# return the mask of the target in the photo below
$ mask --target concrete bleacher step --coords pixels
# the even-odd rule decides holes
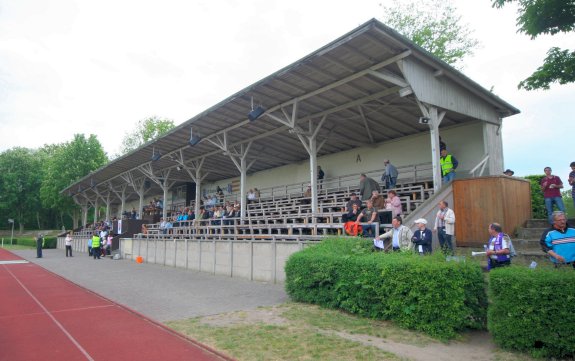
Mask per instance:
[[[539,240],[539,239],[543,233],[549,227],[532,227],[534,228],[519,227],[517,230],[517,237],[520,239],[535,239]]]
[[[525,228],[548,228],[549,226],[549,224],[547,220],[543,219],[530,219],[526,221],[524,225]]]

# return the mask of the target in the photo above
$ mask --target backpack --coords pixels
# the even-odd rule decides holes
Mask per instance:
[[[503,238],[507,243],[508,244],[510,253],[509,254],[511,258],[516,257],[517,255],[511,239],[509,235],[505,233]]]

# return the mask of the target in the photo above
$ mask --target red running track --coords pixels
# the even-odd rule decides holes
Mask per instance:
[[[23,261],[20,257],[0,248],[0,361],[13,361],[56,360],[60,361],[87,360],[125,361],[132,360],[144,361],[149,360],[229,360],[231,359],[133,311],[128,309],[56,275],[33,263],[9,263],[5,261]]]

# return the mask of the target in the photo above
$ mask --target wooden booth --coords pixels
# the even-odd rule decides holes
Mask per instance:
[[[487,176],[483,177],[457,180],[453,181],[453,208],[456,213],[456,224],[455,233],[458,246],[479,246],[485,244],[489,238],[488,229],[489,224],[493,222],[500,223],[504,231],[513,236],[517,228],[523,225],[525,221],[531,218],[531,200],[530,181],[521,178],[502,176]]]

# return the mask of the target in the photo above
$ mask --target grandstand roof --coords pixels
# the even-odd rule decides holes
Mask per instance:
[[[318,157],[343,151],[367,144],[374,144],[428,131],[430,127],[417,121],[422,114],[418,101],[434,104],[434,86],[438,82],[466,96],[466,100],[450,107],[449,92],[442,96],[449,101],[437,101],[436,105],[447,112],[440,127],[450,126],[479,119],[497,124],[501,118],[520,113],[517,109],[377,20],[373,19],[303,58],[234,94],[179,125],[166,134],[115,160],[61,191],[72,195],[93,188],[103,190],[129,183],[124,175],[131,173],[133,178],[147,177],[142,165],[158,175],[171,168],[170,179],[191,181],[186,171],[176,171],[179,159],[186,165],[203,158],[203,170],[207,173],[204,183],[240,176],[239,172],[229,155],[238,153],[250,143],[248,161],[254,163],[248,171],[252,173],[310,159],[308,153],[298,138],[298,134],[306,134],[311,123],[317,125],[326,116],[317,136]],[[246,115],[255,107],[262,105],[266,112],[253,122]],[[202,138],[198,144],[191,146],[189,142],[191,129]],[[151,159],[154,151],[162,156],[156,162]],[[430,80],[424,77],[417,78],[417,71],[423,71]]]

